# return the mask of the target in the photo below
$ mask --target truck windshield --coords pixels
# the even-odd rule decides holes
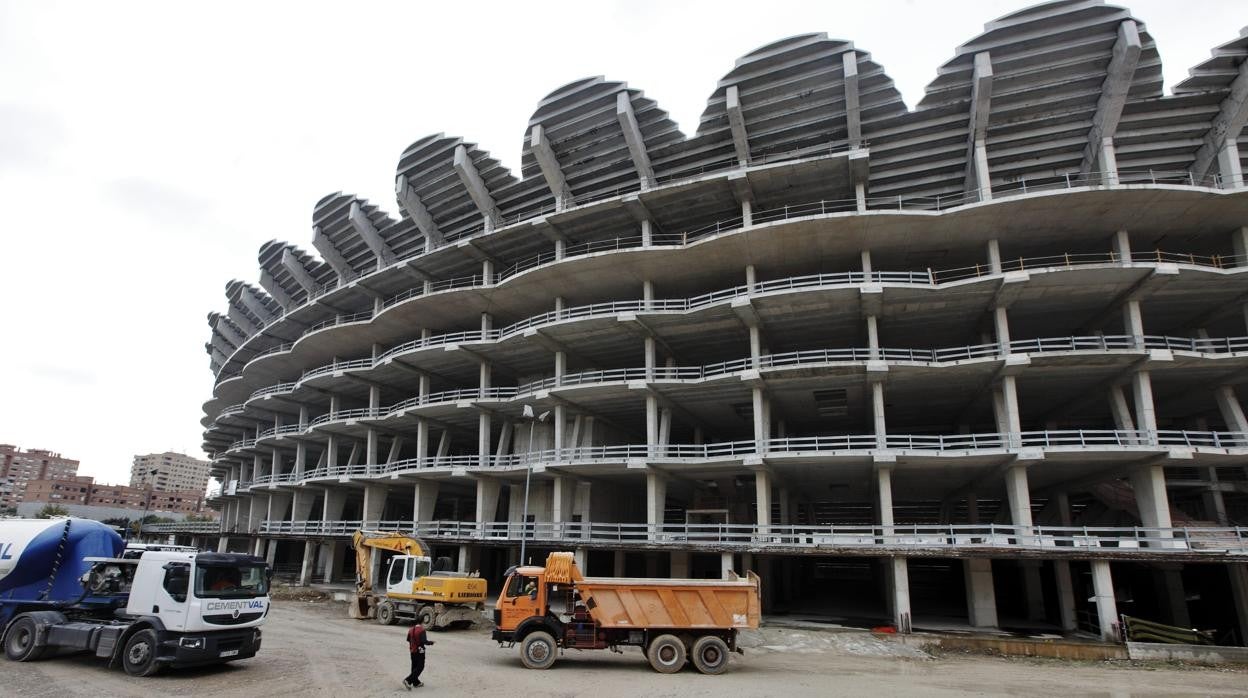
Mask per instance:
[[[264,565],[200,565],[196,567],[194,590],[195,596],[199,598],[247,598],[266,595],[268,591],[266,570]]]

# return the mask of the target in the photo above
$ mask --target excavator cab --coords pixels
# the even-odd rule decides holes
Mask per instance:
[[[389,573],[386,580],[386,590],[388,594],[412,594],[414,586],[416,580],[429,575],[432,567],[430,558],[422,556],[396,555],[391,559]]]

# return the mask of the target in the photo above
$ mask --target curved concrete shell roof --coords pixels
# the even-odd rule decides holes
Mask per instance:
[[[228,322],[248,336],[271,314],[307,303],[317,288],[340,284],[388,264],[436,249],[447,242],[560,210],[709,172],[860,147],[869,166],[865,181],[865,197],[956,197],[998,188],[1095,176],[1114,157],[1117,170],[1154,171],[1204,178],[1216,169],[1227,143],[1240,143],[1248,108],[1248,34],[1223,44],[1169,95],[1163,95],[1159,52],[1143,21],[1126,9],[1094,0],[1056,0],[988,21],[983,32],[956,47],[914,110],[907,110],[885,69],[851,42],[813,33],[784,38],[747,53],[715,84],[694,136],[686,138],[656,102],[623,82],[592,76],[563,85],[540,100],[525,129],[520,178],[471,141],[436,133],[415,141],[401,154],[396,173],[397,213],[391,214],[356,196],[336,192],[319,201],[313,213],[314,245],[322,261],[287,243],[269,242],[260,251],[262,290],[230,286]],[[420,272],[434,278],[462,273],[462,268],[434,270],[421,263]],[[497,242],[495,252],[528,250],[527,243]],[[214,331],[218,352],[232,339]]]

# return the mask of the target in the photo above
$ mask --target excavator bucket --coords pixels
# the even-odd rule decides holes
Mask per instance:
[[[367,595],[358,594],[348,605],[349,617],[355,619],[367,619],[374,618],[376,614],[375,606],[371,597]]]

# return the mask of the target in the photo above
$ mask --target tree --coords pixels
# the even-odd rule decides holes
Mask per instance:
[[[65,507],[55,504],[48,503],[36,514],[36,518],[45,519],[57,516],[68,516],[70,512]]]

